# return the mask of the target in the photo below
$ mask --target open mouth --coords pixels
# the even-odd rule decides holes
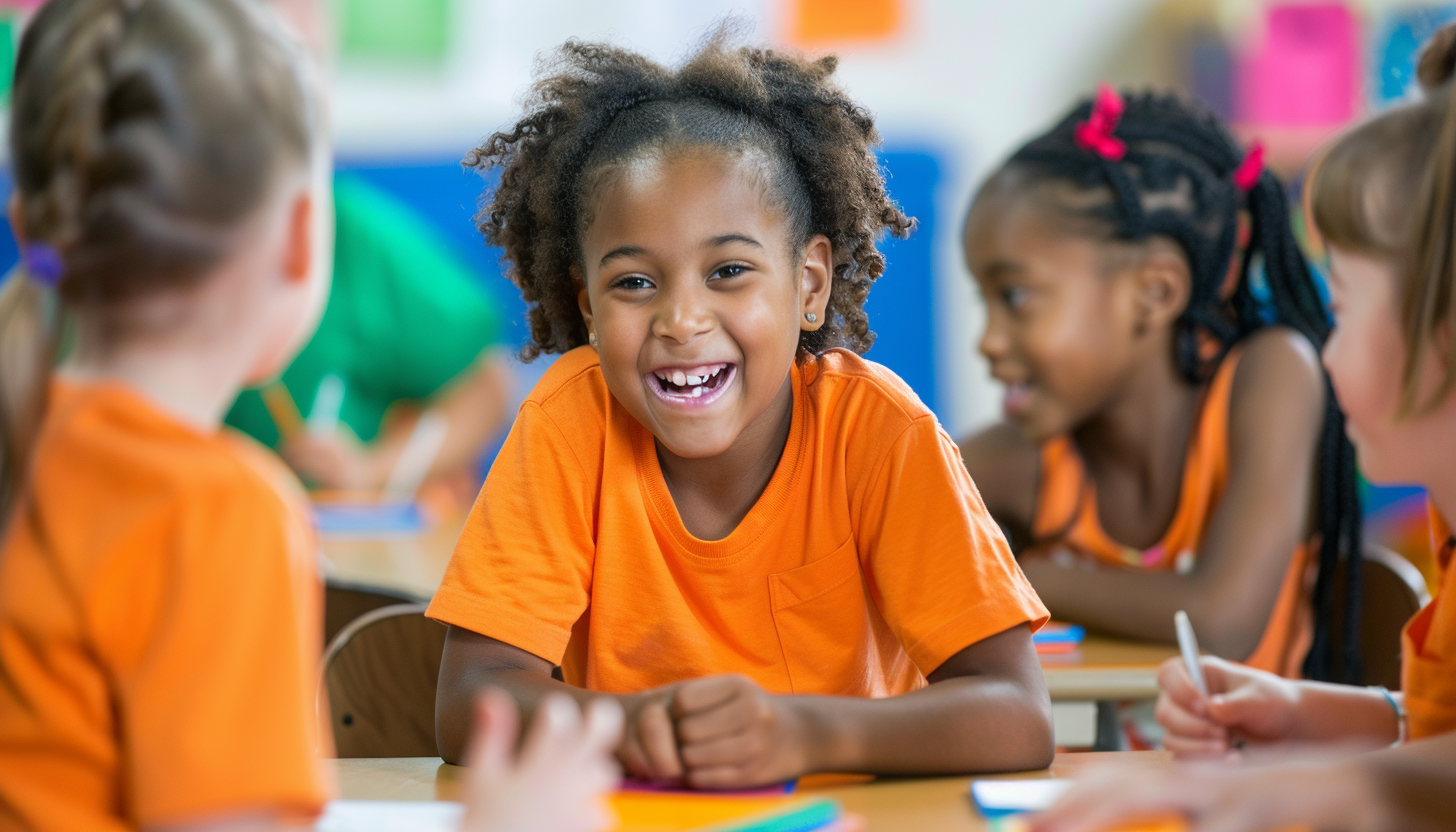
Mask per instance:
[[[705,405],[715,400],[728,388],[736,374],[736,365],[721,363],[688,368],[666,368],[653,371],[647,374],[648,385],[658,397],[673,404]]]

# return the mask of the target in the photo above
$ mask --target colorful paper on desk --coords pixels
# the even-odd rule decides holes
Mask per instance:
[[[1071,786],[1071,781],[1064,779],[1042,779],[1038,780],[990,780],[974,781],[971,785],[971,796],[977,807],[986,818],[994,818],[1008,815],[1040,811],[1049,807]]]
[[[840,819],[842,813],[838,803],[827,799],[789,800],[782,798],[747,798],[700,794],[682,795],[620,792],[610,797],[610,805],[619,817],[618,832],[812,832],[826,828]],[[329,802],[316,828],[320,832],[457,832],[463,813],[462,803],[437,801],[374,801],[338,800]]]
[[[1033,642],[1036,652],[1040,655],[1062,654],[1075,652],[1084,639],[1086,630],[1079,625],[1051,622],[1033,634]]]
[[[617,789],[622,792],[657,794],[688,794],[703,796],[704,792],[683,786],[669,785],[632,779],[624,779]],[[748,789],[715,791],[710,794],[715,797],[777,797],[790,794],[795,791],[796,781],[790,781],[766,787]]]
[[[711,832],[812,832],[829,826],[840,818],[841,810],[836,802],[824,799],[795,800],[782,797],[727,797],[709,794],[618,792],[611,797],[610,803],[620,819],[616,832]]]
[[[344,502],[314,503],[313,508],[314,518],[320,534],[329,537],[370,537],[414,534],[423,531],[427,524],[418,504],[412,501],[395,502]]]
[[[1140,822],[1109,828],[1103,832],[1187,832],[1187,824],[1180,820],[1165,820],[1159,821]],[[1025,818],[1021,816],[1008,816],[990,819],[989,824],[990,832],[1025,832],[1030,827]]]
[[[463,804],[439,801],[379,801],[335,800],[328,803],[316,827],[317,832],[458,832],[463,814]]]

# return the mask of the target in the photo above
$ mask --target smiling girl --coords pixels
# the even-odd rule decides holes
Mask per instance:
[[[1209,651],[1283,675],[1342,679],[1358,672],[1352,644],[1334,644],[1329,624],[1348,613],[1333,608],[1335,566],[1349,558],[1351,582],[1358,576],[1359,517],[1352,455],[1316,355],[1330,328],[1318,291],[1290,230],[1283,185],[1261,167],[1259,150],[1241,148],[1215,118],[1167,95],[1123,97],[1106,88],[1017,152],[983,185],[970,210],[964,238],[967,261],[988,306],[988,324],[979,348],[1006,387],[1005,421],[964,442],[966,463],[994,516],[1009,530],[1030,581],[1055,616],[1119,635],[1172,642],[1174,611],[1186,610]],[[1342,632],[1357,632],[1347,616]]]
[[[873,152],[873,121],[829,80],[836,61],[725,47],[719,39],[675,72],[606,45],[567,43],[552,74],[538,82],[522,122],[488,140],[469,160],[502,176],[481,223],[488,241],[502,246],[531,310],[532,341],[524,354],[563,353],[527,399],[476,505],[429,614],[451,625],[441,671],[436,728],[445,758],[461,754],[473,691],[488,683],[511,691],[528,710],[551,691],[614,693],[628,716],[619,758],[636,776],[704,787],[749,787],[819,770],[921,773],[1041,767],[1052,757],[1048,699],[1029,635],[1046,617],[960,463],[958,451],[927,408],[891,372],[860,357],[873,341],[862,303],[885,264],[874,242],[885,231],[907,234],[913,225],[887,197]]]

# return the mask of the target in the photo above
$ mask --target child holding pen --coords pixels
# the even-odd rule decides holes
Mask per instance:
[[[1434,600],[1411,620],[1403,635],[1401,692],[1285,680],[1247,667],[1209,658],[1201,663],[1210,697],[1200,695],[1181,661],[1164,665],[1158,712],[1168,747],[1181,757],[1225,759],[1250,752],[1317,751],[1303,762],[1262,766],[1176,769],[1159,775],[1107,773],[1089,779],[1033,824],[1037,832],[1090,832],[1131,817],[1181,813],[1199,830],[1250,832],[1304,825],[1324,830],[1432,830],[1456,828],[1451,799],[1456,778],[1456,543],[1445,524],[1437,522],[1442,582]],[[1317,163],[1309,194],[1312,219],[1328,250],[1335,327],[1323,354],[1364,471],[1373,481],[1418,482],[1428,490],[1436,519],[1456,517],[1456,194],[1456,28],[1447,28],[1425,52],[1419,68],[1426,99],[1387,112],[1341,136]],[[1372,753],[1351,752],[1395,745]]]

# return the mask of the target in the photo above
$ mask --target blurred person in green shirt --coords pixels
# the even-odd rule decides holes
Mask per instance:
[[[452,254],[437,232],[408,206],[354,174],[337,173],[334,180],[335,241],[332,292],[317,331],[280,380],[307,426],[285,424],[283,433],[259,390],[244,391],[228,413],[226,422],[274,448],[310,486],[321,489],[378,490],[387,484],[424,411],[438,415],[446,426],[426,473],[431,478],[473,469],[483,449],[505,424],[512,386],[501,314],[469,268]],[[331,26],[326,4],[315,0],[274,0],[274,4],[322,64],[329,64]]]
[[[449,428],[429,470],[432,474],[451,472],[473,465],[483,447],[503,425],[512,382],[504,349],[498,348],[504,329],[500,315],[471,272],[452,255],[426,222],[397,200],[358,177],[345,173],[335,175],[334,196],[336,221],[333,289],[317,332],[280,378],[304,417],[316,416],[319,406],[337,413],[337,428],[324,433],[304,429],[284,438],[257,389],[242,393],[225,421],[277,450],[309,484],[318,488],[376,490],[385,485],[416,424],[410,413],[427,408],[444,417]],[[336,387],[332,402],[317,400],[330,383]]]

